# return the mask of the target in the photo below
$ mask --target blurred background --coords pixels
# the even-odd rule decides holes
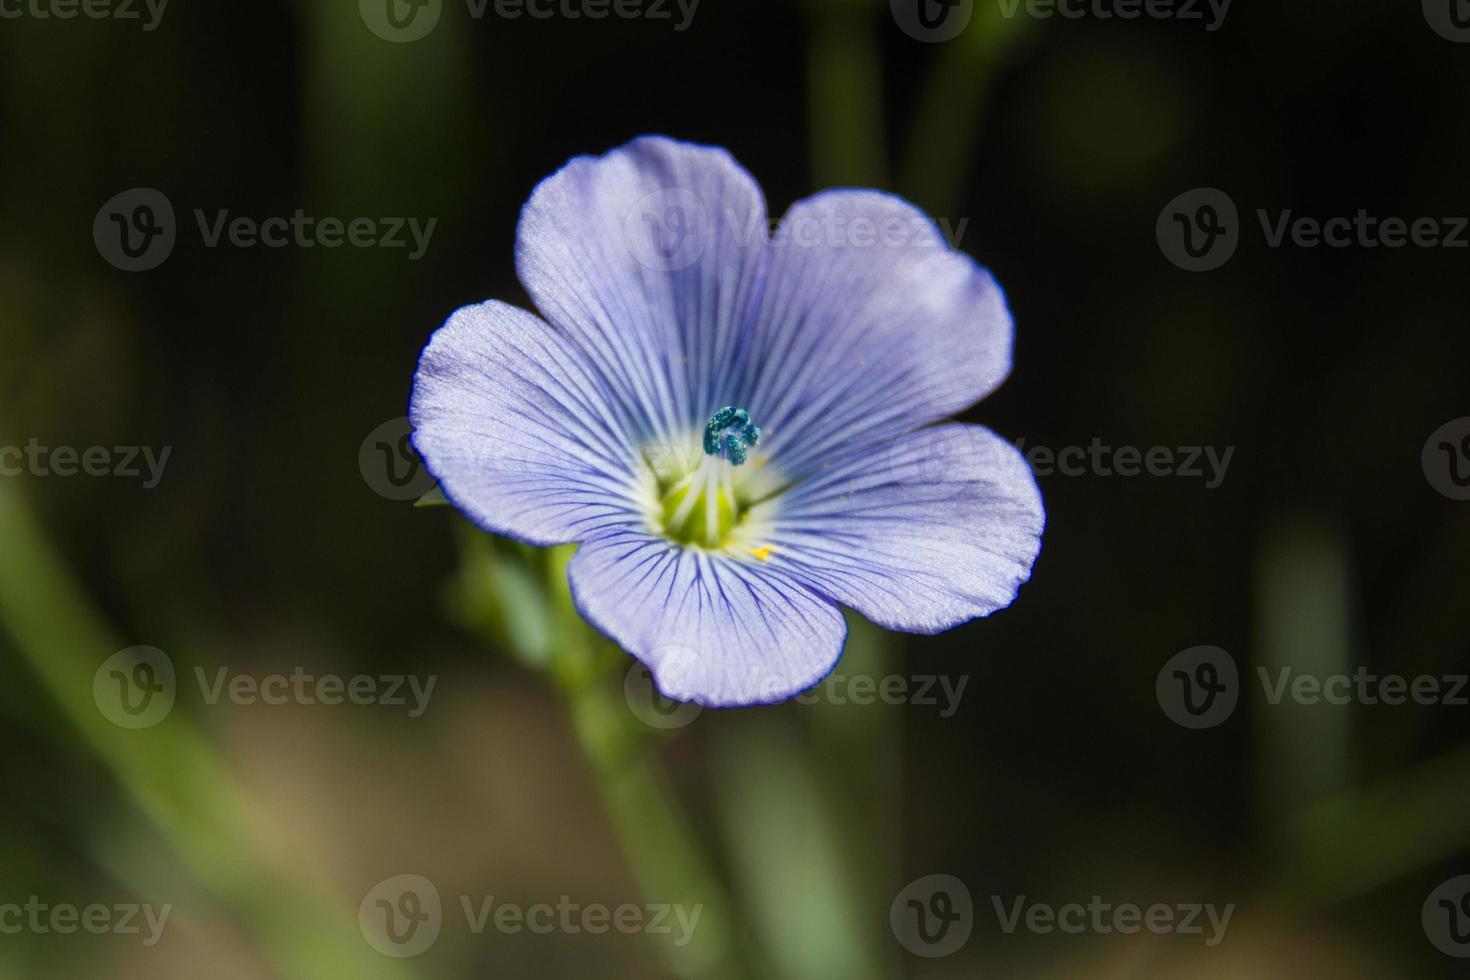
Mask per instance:
[[[225,5],[0,0],[0,465],[0,977],[262,977],[1215,978],[1464,976],[1470,922],[1470,722],[1453,678],[1470,670],[1469,429],[1470,253],[1459,247],[1273,244],[1261,218],[1434,218],[1446,236],[1470,209],[1464,117],[1470,54],[1456,1],[1149,6],[1091,0],[1067,18],[1032,0],[642,3],[594,20],[581,0],[538,8],[313,0]],[[449,507],[415,507],[413,460],[395,456],[418,350],[453,308],[489,297],[527,304],[513,271],[514,222],[532,186],[574,154],[601,152],[647,131],[727,146],[763,185],[772,215],[823,186],[894,189],[943,220],[1006,287],[1017,323],[1014,372],[1000,391],[966,414],[1033,452],[1049,518],[1040,561],[1014,607],[935,638],[888,636],[858,622],[835,680],[799,702],[745,711],[689,711],[667,703],[564,607],[563,552],[535,553],[476,533]],[[196,219],[292,217],[435,220],[426,247],[318,247],[209,244]],[[1014,909],[1094,903],[1231,908],[1227,929],[1165,930],[1006,928]],[[1353,675],[1440,681],[1430,704],[1271,698],[1279,677]],[[693,931],[560,925],[539,933],[493,911],[555,906],[701,910]],[[1217,188],[1237,210],[1214,269],[1192,272],[1168,237],[1178,214],[1203,220],[1195,188]],[[1221,711],[1181,715],[1171,658],[1200,646],[1222,683]],[[130,257],[117,234],[161,227],[163,209],[174,210],[174,240]],[[336,679],[338,700],[259,694],[303,675]],[[1122,448],[1170,450],[1161,472],[1118,475]]]

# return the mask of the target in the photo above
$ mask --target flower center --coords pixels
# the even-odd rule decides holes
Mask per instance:
[[[707,459],[696,470],[663,491],[660,506],[664,534],[680,543],[715,548],[722,546],[741,517],[742,508],[728,475],[728,468],[721,463]],[[717,468],[727,470],[723,477],[717,472]]]
[[[680,475],[661,474],[658,484],[659,501],[658,518],[662,532],[670,538],[683,544],[715,549],[726,546],[734,529],[740,522],[750,495],[744,492],[751,480],[737,478],[734,468],[743,466],[761,437],[761,429],[752,423],[747,410],[727,405],[713,414],[705,426],[702,442],[704,455],[693,469]]]

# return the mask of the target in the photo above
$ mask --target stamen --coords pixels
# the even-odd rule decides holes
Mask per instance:
[[[723,455],[734,466],[744,465],[748,457],[747,448],[755,446],[761,436],[761,429],[751,422],[747,410],[733,406],[724,406],[709,418],[703,436],[703,448],[707,456]]]

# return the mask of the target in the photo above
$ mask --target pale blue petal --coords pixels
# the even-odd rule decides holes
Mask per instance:
[[[821,193],[794,205],[784,218],[770,246],[771,262],[753,334],[747,375],[735,400],[761,425],[772,459],[793,477],[809,472],[830,454],[843,448],[878,443],[959,412],[996,388],[1010,370],[1013,323],[1002,292],[988,271],[950,246],[930,218],[898,197],[876,191],[839,190]]]
[[[763,272],[768,225],[761,189],[725,150],[655,137],[643,137],[599,157],[578,157],[538,185],[522,212],[517,245],[517,273],[542,314],[602,372],[619,402],[619,410],[646,427],[639,436],[666,442],[701,424],[726,402],[743,368],[748,319]]]
[[[850,457],[797,486],[781,498],[750,516],[769,521],[774,549],[768,563],[888,629],[930,634],[1008,606],[1029,576],[1039,548],[1045,517],[1039,491],[1026,461],[1012,445],[980,426],[945,424],[905,435],[877,453]]]
[[[638,531],[618,531],[582,543],[569,565],[569,579],[576,606],[584,617],[648,667],[661,691],[670,698],[713,706],[734,706],[781,701],[815,685],[833,669],[845,640],[845,622],[835,606],[779,569],[726,555],[679,548],[658,537]]]
[[[604,410],[612,396],[605,381],[583,356],[539,318],[515,307],[492,301],[458,309],[432,337],[419,359],[410,408],[414,447],[451,501],[482,528],[540,545],[573,542],[612,526],[623,526],[639,521],[634,495],[632,438],[624,423]]]

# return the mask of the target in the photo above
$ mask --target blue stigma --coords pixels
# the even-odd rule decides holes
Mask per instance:
[[[761,436],[761,429],[751,422],[747,411],[733,406],[725,406],[712,415],[706,425],[703,438],[703,447],[706,455],[717,456],[723,453],[732,465],[739,466],[747,461],[747,449],[756,445]]]

